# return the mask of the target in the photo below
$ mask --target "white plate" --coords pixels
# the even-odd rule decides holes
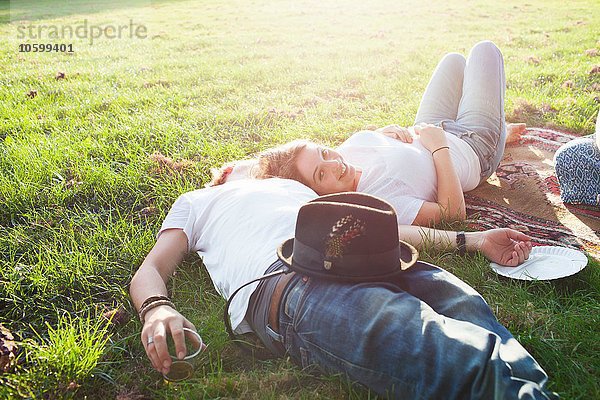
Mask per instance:
[[[556,246],[539,246],[532,248],[528,259],[524,263],[514,267],[509,267],[501,266],[495,263],[490,264],[493,270],[500,275],[514,279],[527,280],[549,280],[561,278],[575,274],[582,270],[586,266],[588,261],[586,256],[582,252],[568,248]]]

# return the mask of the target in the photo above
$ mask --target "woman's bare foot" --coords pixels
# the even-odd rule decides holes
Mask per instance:
[[[526,124],[524,123],[510,123],[508,124],[507,125],[507,133],[506,144],[518,142],[521,136],[526,130]]]

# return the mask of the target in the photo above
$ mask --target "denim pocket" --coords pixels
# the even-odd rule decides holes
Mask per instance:
[[[301,300],[303,299],[306,290],[308,286],[309,280],[299,279],[294,285],[288,292],[285,299],[284,308],[284,312],[287,317],[293,320],[294,316],[296,313]]]

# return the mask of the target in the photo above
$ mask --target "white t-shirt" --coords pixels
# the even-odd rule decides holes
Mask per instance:
[[[345,160],[362,169],[362,174],[356,190],[386,199],[395,207],[399,225],[411,225],[425,201],[436,202],[437,196],[437,177],[432,155],[421,143],[417,136],[412,143],[405,143],[374,131],[362,131],[354,134],[341,145],[337,149]],[[464,192],[474,189],[480,182],[480,164],[476,154],[467,143],[451,134],[446,134],[452,160]]]
[[[262,276],[268,267],[277,259],[276,250],[282,242],[294,236],[297,214],[300,207],[317,196],[311,189],[295,181],[281,179],[247,180],[246,179],[185,193],[176,200],[164,221],[158,235],[167,229],[181,228],[188,238],[188,251],[195,251],[202,258],[217,292],[226,299],[239,287],[255,278]],[[247,324],[242,322],[247,310],[249,298],[259,283],[255,283],[243,289],[235,296],[230,308],[231,325],[239,334],[250,330]]]

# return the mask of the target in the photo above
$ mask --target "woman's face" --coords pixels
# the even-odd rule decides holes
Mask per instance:
[[[352,164],[346,163],[341,155],[336,151],[330,148],[310,143],[299,153],[297,160],[297,167],[300,174],[306,183],[316,192],[321,195],[350,191],[355,191],[360,177],[360,172]]]

